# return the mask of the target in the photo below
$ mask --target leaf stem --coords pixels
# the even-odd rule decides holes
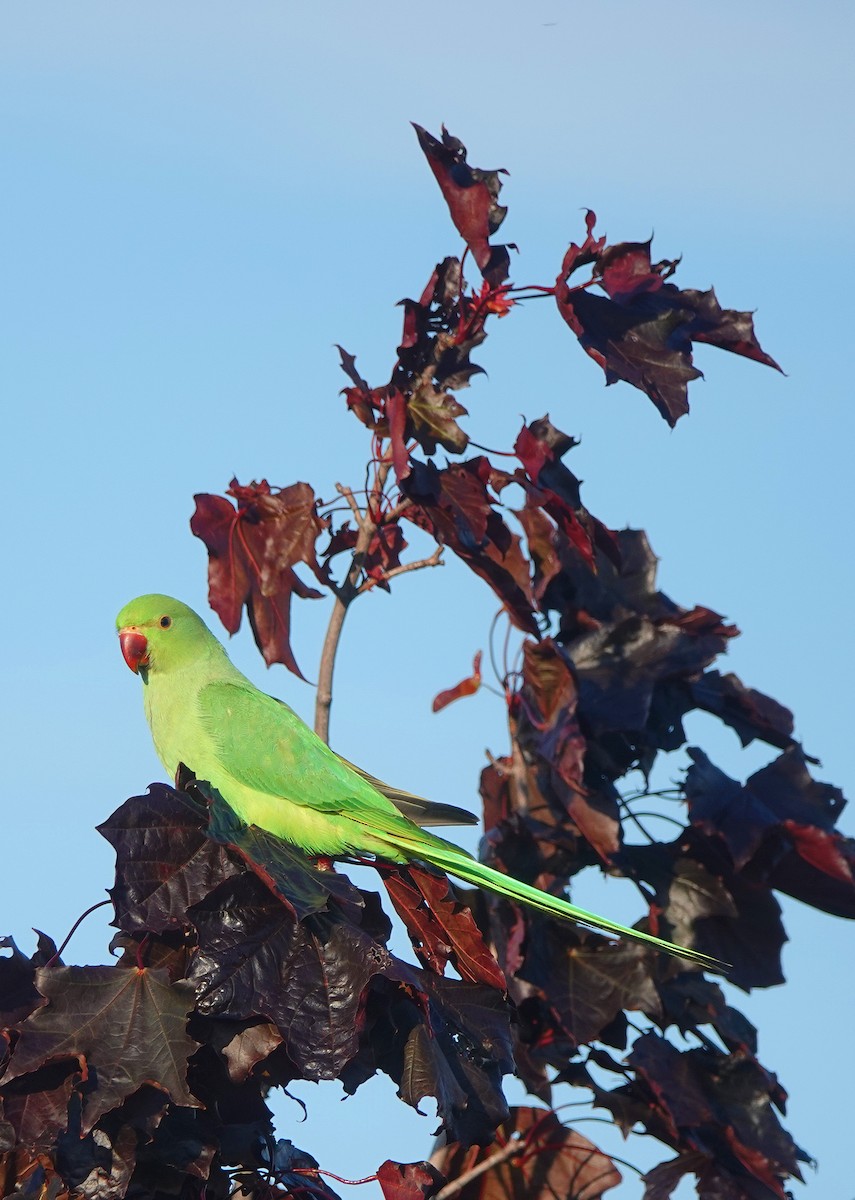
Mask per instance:
[[[112,902],[108,899],[96,903],[91,906],[83,913],[79,916],[72,926],[66,937],[49,961],[45,964],[46,968],[52,967],[59,958],[83,920],[100,907],[108,905]]]

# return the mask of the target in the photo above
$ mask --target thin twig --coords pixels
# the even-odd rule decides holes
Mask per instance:
[[[436,1195],[435,1200],[450,1200],[461,1192],[469,1183],[478,1178],[493,1168],[524,1153],[527,1148],[527,1141],[521,1138],[517,1141],[511,1141],[484,1160],[445,1185]]]
[[[386,523],[390,524],[398,520],[400,516],[404,514],[412,505],[412,501],[405,497],[398,501],[390,510],[386,517]]]
[[[344,497],[350,507],[357,525],[357,528],[361,528],[365,519],[355,499],[353,492],[350,488],[340,484],[336,484],[336,489],[342,497]]]
[[[443,565],[442,554],[444,547],[440,545],[432,555],[426,558],[408,563],[399,565],[384,572],[381,579],[367,579],[359,586],[359,593],[361,594],[372,589],[381,583],[405,573],[424,568]]]

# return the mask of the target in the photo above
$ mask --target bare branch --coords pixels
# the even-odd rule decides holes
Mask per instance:
[[[510,1141],[487,1158],[445,1185],[436,1195],[435,1200],[451,1200],[461,1192],[469,1183],[478,1178],[493,1168],[522,1154],[527,1150],[527,1141],[522,1138],[516,1141]]]
[[[314,725],[315,733],[328,743],[335,659],[348,607],[360,592],[365,557],[380,524],[372,514],[380,512],[383,493],[391,465],[391,459],[383,457],[378,463],[373,484],[367,499],[365,511],[361,511],[350,488],[337,483],[336,488],[349,504],[358,528],[358,534],[347,576],[336,592],[335,601],[325,637],[319,666]]]
[[[444,565],[442,558],[444,546],[438,546],[434,553],[428,557],[405,564],[398,565],[384,572],[381,579],[369,579],[364,582],[359,589],[360,594],[375,587],[381,582],[385,582],[399,575],[424,568]]]
[[[359,508],[351,489],[337,482],[336,489],[341,496],[345,498],[352,512],[358,528],[363,525],[365,518]]]

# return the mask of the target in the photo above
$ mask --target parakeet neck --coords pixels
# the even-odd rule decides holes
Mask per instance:
[[[150,728],[156,751],[170,778],[174,779],[179,763],[190,766],[195,756],[203,733],[196,703],[200,690],[211,683],[224,681],[250,683],[230,661],[221,645],[212,639],[210,646],[201,654],[184,664],[162,671],[155,669],[149,672],[143,689],[145,714]]]

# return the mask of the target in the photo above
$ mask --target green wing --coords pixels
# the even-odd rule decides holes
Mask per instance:
[[[214,682],[203,687],[197,696],[198,711],[222,769],[243,786],[331,816],[349,818],[379,833],[408,840],[438,840],[421,831],[364,777],[342,760],[286,705],[251,686],[234,683]]]

